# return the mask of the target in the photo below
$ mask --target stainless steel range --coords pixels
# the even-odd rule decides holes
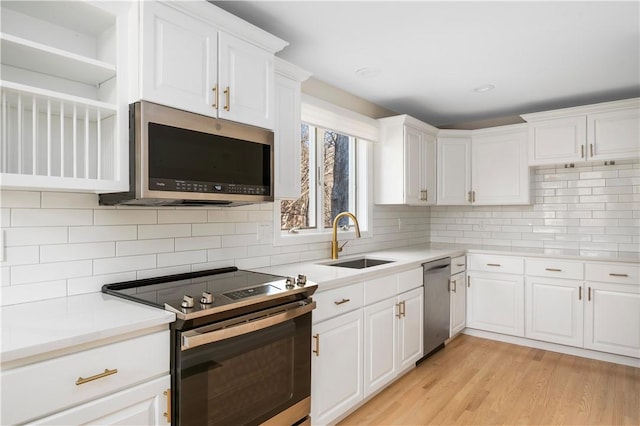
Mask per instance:
[[[316,304],[310,297],[317,288],[317,284],[307,281],[305,276],[286,277],[240,270],[232,267],[104,285],[102,292],[175,312],[177,319],[172,325],[171,360],[172,386],[172,425],[250,425],[265,424],[292,425],[309,424],[311,373],[311,313]]]

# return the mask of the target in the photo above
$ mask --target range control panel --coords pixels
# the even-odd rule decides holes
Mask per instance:
[[[149,189],[157,191],[195,192],[204,193],[238,194],[255,195],[270,195],[270,186],[254,185],[217,183],[197,181],[149,178]]]

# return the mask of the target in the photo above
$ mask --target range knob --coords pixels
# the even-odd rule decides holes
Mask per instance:
[[[203,304],[212,304],[214,299],[214,297],[210,292],[204,291],[200,300],[200,302]]]
[[[295,281],[293,277],[287,277],[285,283],[285,287],[288,289],[293,289]]]
[[[183,298],[181,305],[184,308],[193,308],[194,304],[194,298],[188,295],[184,295]]]
[[[298,274],[296,285],[297,283],[297,286],[302,287],[306,285],[307,279],[306,275],[300,274]]]

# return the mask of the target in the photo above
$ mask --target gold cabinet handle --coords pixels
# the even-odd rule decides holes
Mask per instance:
[[[224,107],[225,110],[228,111],[230,110],[230,87],[227,86],[225,90],[224,89],[225,99],[225,103],[226,103]]]
[[[335,306],[336,305],[339,305],[350,302],[350,299],[343,298],[342,300],[338,301],[334,301]]]
[[[468,202],[472,202],[472,191],[469,191],[468,194]]]
[[[470,276],[467,276],[467,287],[470,287]]]
[[[401,302],[394,305],[397,307],[397,311],[396,316],[397,318],[401,318],[402,316]]]
[[[488,266],[497,267],[501,267],[501,264],[491,263],[487,263],[486,265]]]
[[[75,384],[77,385],[81,385],[92,381],[106,377],[117,373],[119,371],[116,369],[110,370],[105,368],[104,372],[91,376],[87,378],[80,377],[76,380]]]
[[[320,342],[318,333],[317,333],[313,335],[313,339],[315,340],[315,349],[312,350],[313,353],[317,356],[319,356],[319,352],[320,346],[319,342]]]
[[[584,145],[582,145],[581,148],[581,158],[584,158],[585,156],[585,152]]]
[[[452,292],[457,293],[457,280],[453,280],[451,283],[453,284],[452,291]]]
[[[167,411],[163,413],[163,415],[166,419],[167,423],[171,423],[171,414],[172,416],[171,409],[171,389],[168,389],[163,392],[163,395],[167,396],[166,397],[166,403]]]
[[[577,288],[579,289],[579,300],[582,300],[582,287]]]
[[[627,277],[630,275],[626,274],[612,273],[609,273],[609,276],[616,277]]]
[[[218,84],[217,84],[212,88],[213,94],[214,92],[213,98],[213,102],[212,107],[215,109],[219,108],[218,107]]]
[[[591,144],[590,145],[590,157],[593,157],[594,155],[594,147],[593,143]]]
[[[406,303],[407,302],[403,301],[401,303],[401,313],[404,318],[406,315]]]
[[[546,271],[555,272],[562,272],[562,269],[552,268],[545,268]]]
[[[428,190],[426,190],[424,191],[425,195],[424,201],[428,201]]]
[[[588,287],[588,301],[591,301],[592,297],[592,291],[591,287]]]
[[[475,195],[475,191],[472,191],[472,202],[475,203],[476,199]]]

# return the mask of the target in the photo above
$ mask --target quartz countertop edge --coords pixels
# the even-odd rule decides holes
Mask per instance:
[[[102,293],[85,294],[0,307],[1,327],[1,338],[0,361],[4,364],[34,356],[42,356],[76,346],[90,344],[99,344],[101,340],[106,340],[175,322],[175,315],[162,309],[156,308]]]

